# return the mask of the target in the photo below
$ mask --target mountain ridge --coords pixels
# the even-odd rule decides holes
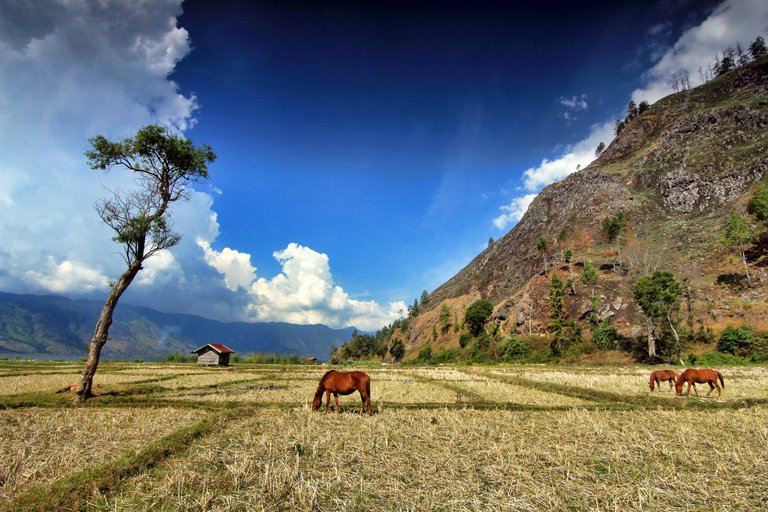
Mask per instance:
[[[331,347],[340,345],[350,337],[355,328],[333,329],[324,325],[300,325],[281,322],[223,322],[194,315],[161,312],[147,307],[121,303],[116,310],[109,341],[104,348],[104,357],[156,359],[173,352],[189,353],[193,349],[210,342],[222,343],[239,352],[271,352],[279,354],[294,353],[325,359]],[[0,291],[0,350],[12,353],[35,353],[61,355],[85,355],[102,304],[97,301],[82,299],[71,299],[56,295],[15,294]]]

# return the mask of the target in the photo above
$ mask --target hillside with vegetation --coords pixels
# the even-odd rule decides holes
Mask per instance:
[[[453,278],[414,302],[408,317],[370,337],[372,349],[361,358],[400,359],[387,348],[403,344],[405,359],[437,362],[502,360],[545,361],[559,360],[664,361],[696,360],[702,353],[718,350],[723,358],[768,359],[768,277],[766,256],[768,217],[768,57],[759,51],[749,63],[727,54],[713,68],[712,79],[694,89],[676,76],[677,92],[651,105],[629,103],[627,118],[617,122],[617,135],[610,145],[598,148],[599,157],[587,167],[541,190],[517,225],[503,237],[493,242]],[[333,355],[338,360],[361,357],[345,345]]]

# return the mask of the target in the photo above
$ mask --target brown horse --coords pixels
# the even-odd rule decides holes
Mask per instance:
[[[322,406],[322,394],[326,393],[326,412],[328,412],[330,403],[330,397],[333,393],[336,406],[336,411],[340,412],[338,394],[347,395],[352,394],[355,390],[359,391],[362,401],[361,413],[367,407],[368,414],[372,416],[372,408],[370,396],[370,378],[366,373],[354,371],[355,372],[339,372],[334,370],[330,370],[324,374],[320,381],[312,403],[312,410],[316,411]]]
[[[672,370],[669,369],[665,370],[657,370],[652,372],[650,377],[649,384],[650,391],[654,391],[655,385],[660,392],[661,389],[661,382],[665,381],[669,381],[669,391],[671,391],[676,380],[678,376],[676,372]]]
[[[676,382],[675,388],[678,396],[682,395],[683,384],[687,382],[688,386],[686,393],[688,396],[692,385],[697,398],[699,396],[695,384],[698,383],[709,383],[710,389],[706,396],[709,397],[712,391],[716,388],[718,392],[718,399],[721,394],[721,388],[718,384],[718,378],[723,390],[725,386],[722,375],[719,371],[711,369],[693,369],[689,368],[682,372]]]

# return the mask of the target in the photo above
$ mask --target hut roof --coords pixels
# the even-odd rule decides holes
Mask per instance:
[[[209,343],[197,349],[192,351],[191,353],[195,353],[199,354],[205,350],[205,349],[209,348],[213,350],[219,354],[228,353],[232,353],[236,352],[223,344]]]

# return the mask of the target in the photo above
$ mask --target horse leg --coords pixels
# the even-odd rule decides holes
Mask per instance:
[[[673,387],[673,379],[669,379],[669,391],[672,391]]]
[[[325,395],[326,393],[326,413],[330,412],[329,411],[330,404],[331,398],[331,392],[326,390]]]
[[[699,397],[696,386],[696,382],[692,383],[695,395],[697,398]]]
[[[687,385],[686,396],[689,396],[691,388],[691,382],[687,382]],[[694,392],[695,390],[695,384],[694,386]]]
[[[335,401],[337,414],[341,414],[339,413],[341,412],[339,402],[338,393],[334,393],[334,397]]]
[[[716,379],[714,382],[714,386],[715,386],[718,392],[718,398],[722,397],[721,396],[721,389]]]
[[[363,414],[367,406],[368,415],[372,415],[372,411],[370,395],[368,393],[364,388],[360,388],[359,390],[361,398],[362,403],[361,408],[361,415]]]

